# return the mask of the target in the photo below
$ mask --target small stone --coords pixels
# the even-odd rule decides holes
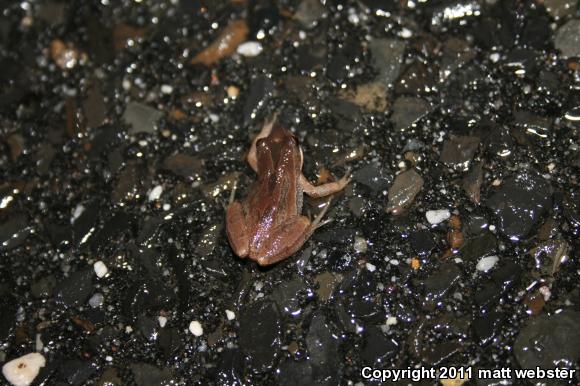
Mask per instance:
[[[162,315],[158,317],[158,321],[161,328],[164,328],[166,326],[168,319],[164,316]]]
[[[397,318],[394,316],[389,316],[387,319],[386,324],[387,326],[396,325],[398,322]]]
[[[491,343],[503,324],[505,318],[503,314],[498,312],[492,311],[480,316],[476,316],[472,322],[472,327],[476,337],[477,341],[481,346],[485,346]]]
[[[235,86],[229,86],[226,91],[228,95],[229,98],[235,99],[239,94],[239,88]]]
[[[162,112],[154,108],[139,102],[129,102],[122,116],[122,120],[128,125],[130,125],[129,134],[134,134],[142,132],[149,133],[155,132],[157,125],[157,121],[163,116]]]
[[[106,265],[101,261],[96,261],[93,266],[95,273],[96,274],[98,278],[102,278],[108,273],[108,269]]]
[[[471,161],[473,158],[479,146],[480,141],[478,137],[468,136],[455,136],[445,141],[443,147],[440,158],[442,162],[451,167],[461,170],[467,170]]]
[[[169,85],[163,84],[160,89],[163,94],[171,94],[173,91],[173,87]]]
[[[196,320],[193,320],[189,325],[189,330],[194,336],[198,337],[203,335],[203,328],[200,322]]]
[[[528,235],[533,227],[549,208],[552,201],[552,188],[549,182],[548,182],[536,173],[531,171],[523,171],[507,179],[499,189],[486,201],[485,205],[493,211],[497,217],[499,225],[498,229],[514,242],[517,242]]]
[[[319,0],[303,0],[298,6],[294,17],[303,27],[307,29],[311,29],[315,27],[320,19],[323,15],[325,9]]]
[[[245,20],[241,19],[232,21],[223,29],[218,37],[207,47],[198,53],[191,61],[192,64],[202,64],[206,66],[210,66],[218,62],[222,59],[230,56],[236,49],[239,45],[245,41],[249,32],[248,26]]]
[[[551,291],[549,287],[545,285],[543,287],[542,285],[539,289],[540,294],[541,294],[546,302],[550,299],[551,295]]]
[[[46,365],[46,360],[42,354],[38,353],[30,353],[5,363],[2,368],[2,372],[5,378],[14,386],[27,386],[31,384],[39,373],[40,369]]]
[[[251,365],[256,371],[265,371],[271,369],[274,365],[278,356],[281,343],[282,327],[282,317],[275,303],[267,300],[261,300],[251,304],[243,309],[239,317],[239,345],[248,358]]]
[[[173,383],[172,380],[172,375],[170,370],[165,368],[161,369],[151,364],[138,362],[129,365],[134,377],[135,383],[138,386],[165,385]]]
[[[387,212],[390,212],[396,215],[400,213],[413,202],[417,194],[421,191],[424,182],[422,177],[413,169],[398,174],[388,192],[388,199]]]
[[[399,75],[403,61],[403,57],[406,47],[406,45],[404,41],[396,39],[374,39],[369,42],[369,47],[372,57],[371,63],[378,73],[377,78],[376,79],[381,82],[387,87],[397,79]]]
[[[453,229],[449,231],[447,235],[447,239],[451,248],[456,249],[460,248],[463,244],[464,240],[464,236],[461,230],[455,229]]]
[[[420,256],[427,256],[436,246],[436,244],[431,233],[428,229],[422,229],[417,231],[410,234],[408,239],[414,251]]]
[[[482,272],[486,272],[493,268],[495,265],[499,260],[498,256],[488,256],[480,259],[476,267],[477,270]]]
[[[54,295],[57,304],[67,307],[77,307],[86,304],[86,303],[90,297],[93,290],[93,274],[90,269],[86,269],[74,272],[67,278],[59,282]]]
[[[545,305],[545,301],[542,295],[538,293],[534,293],[532,294],[528,294],[523,301],[527,308],[526,313],[530,315],[539,315],[542,311]]]
[[[358,170],[353,173],[353,180],[371,189],[373,193],[377,193],[382,191],[388,186],[389,180],[385,177],[385,173],[381,167],[372,163],[370,163]]]
[[[314,279],[318,286],[316,293],[319,299],[323,302],[329,300],[334,291],[335,287],[342,281],[342,275],[331,272],[323,272],[315,277]]]
[[[366,269],[370,272],[375,272],[376,270],[376,266],[370,263],[366,263],[365,265]]]
[[[578,326],[580,322],[580,313],[569,309],[565,309],[561,312],[550,315],[544,314],[531,318],[528,322],[520,331],[513,346],[513,354],[522,368],[534,368],[538,366],[545,369],[557,367],[569,369],[574,368],[574,364],[580,359],[580,330]]]
[[[229,321],[234,320],[236,317],[235,313],[233,311],[229,310],[225,310],[226,316]]]
[[[557,49],[561,51],[561,57],[566,58],[576,57],[580,56],[580,19],[572,19],[559,28],[555,35],[554,44]]]
[[[358,253],[365,253],[367,250],[367,242],[365,238],[364,237],[356,236],[354,239],[354,250]]]
[[[388,89],[384,84],[379,81],[358,85],[355,91],[349,91],[342,93],[342,97],[348,101],[368,110],[375,112],[382,112],[386,110],[388,106]]]
[[[463,189],[467,196],[473,203],[478,204],[480,203],[481,191],[481,185],[483,181],[483,162],[474,162],[471,166],[469,171],[462,180],[461,184]]]
[[[439,210],[430,210],[426,212],[426,217],[428,222],[433,225],[438,224],[450,218],[451,215],[449,210],[445,209],[441,209]]]
[[[428,114],[431,110],[429,103],[422,99],[411,97],[403,96],[396,99],[392,108],[393,112],[391,116],[391,120],[396,130],[401,131],[411,127],[418,121]]]
[[[332,332],[331,327],[327,322],[325,316],[321,311],[317,311],[313,316],[308,332],[305,339],[309,354],[309,359],[312,364],[314,371],[319,377],[327,380],[329,384],[335,384],[339,383],[335,379],[338,370],[339,346],[339,341],[337,335]]]
[[[444,263],[424,281],[425,293],[425,300],[428,302],[432,302],[437,301],[444,297],[457,282],[461,279],[462,273],[456,264],[449,262]]]
[[[237,53],[243,56],[249,57],[253,57],[257,56],[263,51],[263,47],[261,43],[253,41],[248,41],[238,46],[237,51]]]
[[[153,201],[158,200],[163,192],[163,186],[161,185],[156,185],[149,193],[148,200],[151,201]]]
[[[163,168],[170,171],[179,176],[186,178],[192,178],[202,171],[203,161],[198,157],[185,154],[178,153],[169,156],[165,158],[163,164]]]
[[[92,308],[96,308],[100,307],[103,303],[104,302],[104,298],[103,294],[99,293],[95,293],[89,300],[89,304]]]

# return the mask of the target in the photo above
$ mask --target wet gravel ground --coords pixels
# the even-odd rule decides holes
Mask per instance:
[[[566,368],[580,370],[580,304],[579,275],[580,191],[578,186],[580,107],[580,15],[578,0],[508,1],[240,0],[104,1],[40,1],[4,2],[0,31],[0,364],[36,351],[46,359],[33,384],[58,385],[261,384],[302,385],[376,384],[361,377],[362,366],[390,369],[467,365],[474,369]],[[333,199],[329,219],[294,256],[268,269],[235,257],[224,233],[224,210],[235,183],[242,198],[256,177],[243,159],[253,135],[273,113],[302,140],[307,178],[323,183],[352,169],[353,182]],[[531,383],[504,375],[495,380],[471,379],[469,385]],[[305,213],[316,214],[322,202],[306,198]],[[580,384],[579,376],[566,380],[544,380],[548,384]],[[396,384],[437,384],[434,379]]]

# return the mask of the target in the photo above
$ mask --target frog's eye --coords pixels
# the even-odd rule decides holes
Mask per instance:
[[[267,146],[266,143],[266,139],[264,138],[259,139],[256,143],[256,147],[259,148],[265,147]]]

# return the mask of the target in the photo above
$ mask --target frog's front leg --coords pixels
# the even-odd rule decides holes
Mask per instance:
[[[246,217],[241,202],[235,201],[228,205],[226,213],[226,232],[234,253],[241,258],[247,257],[249,252],[249,233],[248,233]]]
[[[304,175],[300,175],[300,183],[304,192],[310,196],[315,198],[327,196],[335,193],[340,191],[345,188],[350,181],[350,173],[346,173],[340,180],[316,186],[312,184],[308,181]]]
[[[261,130],[255,137],[252,141],[250,149],[247,156],[247,160],[251,168],[257,173],[258,171],[257,141],[261,139],[268,137],[272,131],[275,122],[277,118],[277,113],[270,121],[264,124]]]

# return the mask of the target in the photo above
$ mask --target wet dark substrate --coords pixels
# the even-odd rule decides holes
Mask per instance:
[[[389,369],[422,366],[469,366],[473,369],[560,367],[580,370],[580,307],[578,237],[580,230],[579,152],[580,102],[580,18],[577,1],[467,1],[387,2],[370,0],[179,1],[25,2],[4,6],[0,31],[0,363],[40,350],[47,362],[34,382],[49,385],[120,384],[292,384],[343,385],[364,382],[359,371],[366,365]],[[275,112],[303,143],[306,177],[320,181],[353,170],[353,182],[332,201],[331,223],[318,230],[298,254],[266,270],[234,256],[224,234],[224,209],[236,180],[238,197],[243,198],[255,176],[243,159],[253,133]],[[230,38],[219,58],[204,49],[221,36]],[[320,202],[306,199],[305,212],[315,213]],[[189,329],[194,320],[204,329],[197,337]],[[473,379],[466,384],[486,385],[501,381]],[[512,379],[503,384],[526,384]]]

